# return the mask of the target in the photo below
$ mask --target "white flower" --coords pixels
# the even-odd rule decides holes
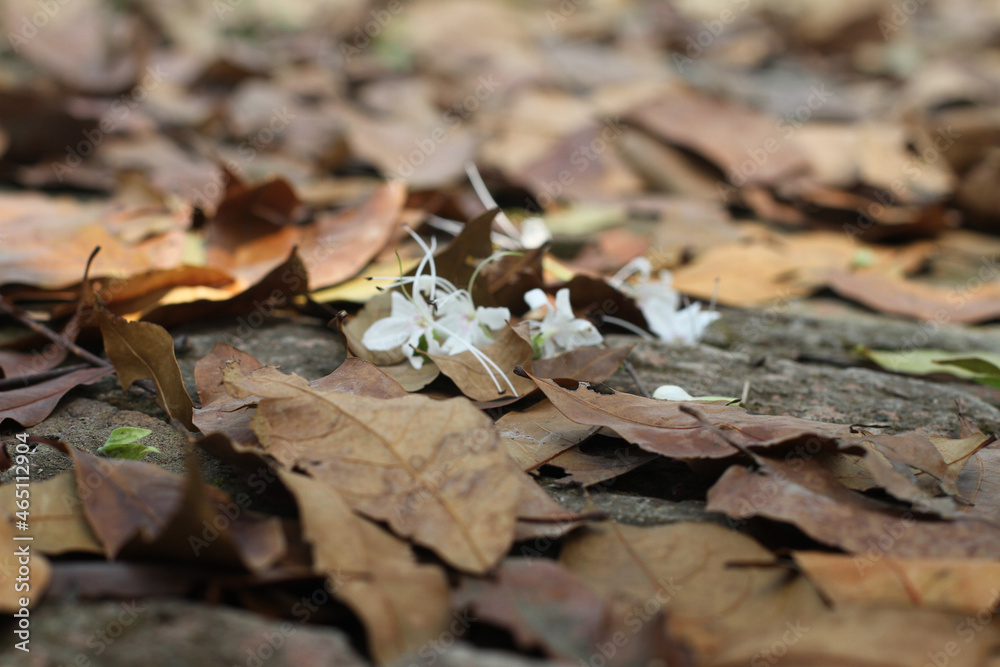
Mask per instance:
[[[672,287],[672,273],[661,269],[656,280],[649,279],[652,271],[649,261],[643,257],[637,257],[629,262],[607,282],[634,300],[645,318],[651,331],[658,339],[672,343],[694,344],[701,339],[708,325],[720,318],[721,314],[713,310],[702,312],[700,303],[693,303],[680,310],[680,296]],[[605,321],[624,327],[646,338],[651,338],[647,332],[626,321],[612,317],[604,317]],[[632,284],[625,282],[627,278],[637,273],[640,279]]]
[[[674,311],[680,306],[680,296],[672,287],[672,275],[670,271],[664,270],[659,271],[657,280],[649,280],[653,269],[648,259],[640,256],[630,261],[608,281],[617,289],[633,299],[643,312],[647,308],[664,308]],[[637,272],[640,280],[633,284],[627,283],[626,279]]]
[[[432,354],[439,348],[434,336],[435,323],[430,308],[421,296],[420,292],[415,290],[413,297],[408,298],[399,292],[392,292],[391,297],[391,316],[378,320],[371,325],[362,337],[362,344],[371,351],[387,351],[402,346],[403,353],[415,369],[421,368],[424,362],[423,355],[414,353],[420,348],[422,340],[427,351]]]
[[[536,288],[526,293],[524,297],[527,304],[534,310],[546,305],[548,308],[541,322],[532,322],[531,326],[533,343],[543,359],[554,357],[559,353],[590,345],[597,345],[603,342],[603,338],[590,321],[580,318],[575,318],[570,302],[569,288],[560,289],[557,293],[555,306],[549,304],[547,296],[541,289]]]
[[[511,318],[508,308],[493,308],[475,307],[469,292],[455,287],[450,281],[437,276],[433,254],[436,246],[433,239],[429,247],[417,234],[408,231],[425,253],[413,277],[401,277],[391,286],[399,287],[409,285],[412,289],[412,295],[396,292],[392,293],[390,315],[373,323],[362,337],[362,344],[370,350],[383,351],[400,347],[414,368],[420,369],[424,362],[424,355],[452,355],[468,352],[481,364],[500,394],[504,392],[497,378],[501,376],[514,396],[519,396],[512,383],[496,363],[477,347],[493,342],[489,330],[502,329]],[[427,267],[429,275],[422,273]]]
[[[457,290],[437,302],[437,310],[439,317],[437,324],[440,330],[446,330],[450,332],[441,349],[447,354],[458,354],[467,350],[471,347],[482,347],[491,343],[493,339],[489,331],[502,329],[510,319],[510,312],[508,308],[482,307],[475,307],[467,290]]]
[[[716,311],[701,311],[702,303],[696,302],[678,311],[671,311],[654,307],[642,310],[652,332],[661,340],[672,343],[693,344],[700,340],[709,324],[720,318],[721,314]]]

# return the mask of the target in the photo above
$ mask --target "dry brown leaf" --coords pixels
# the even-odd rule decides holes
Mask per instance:
[[[495,335],[493,342],[479,349],[481,353],[491,359],[503,373],[502,377],[494,370],[495,379],[491,379],[484,366],[473,353],[468,351],[455,355],[428,355],[437,367],[457,385],[464,395],[475,401],[489,401],[499,398],[521,396],[534,390],[534,385],[529,379],[513,374],[513,369],[518,366],[530,368],[534,353],[531,343],[516,332],[514,328],[508,325]],[[507,379],[513,387],[513,393],[503,378]],[[495,382],[500,385],[499,391]]]
[[[190,225],[190,208],[180,206],[177,210],[123,209],[118,205],[101,202],[87,203],[67,197],[52,197],[31,193],[7,194],[0,197],[0,233],[17,242],[0,245],[0,284],[15,283],[51,288],[63,288],[78,284],[85,267],[88,254],[98,245],[102,250],[94,259],[90,273],[91,277],[136,275],[153,269],[171,269],[180,264],[184,230]],[[151,237],[144,250],[136,247],[136,240],[129,236],[143,231]]]
[[[228,294],[231,290],[225,289],[234,285],[234,280],[227,272],[214,268],[184,265],[175,268],[151,271],[127,278],[99,279],[91,281],[90,286],[94,289],[96,298],[109,310],[128,319],[138,319],[142,313],[155,309],[162,299],[169,294],[174,298],[186,288],[196,293],[201,288],[211,288]]]
[[[610,428],[626,440],[648,451],[677,459],[726,458],[739,454],[737,449],[711,430],[703,427],[697,418],[680,410],[683,404],[694,408],[730,438],[745,447],[762,448],[792,444],[798,440],[809,440],[821,448],[836,449],[836,439],[847,440],[852,437],[850,426],[818,422],[783,416],[750,415],[741,407],[708,402],[691,402],[661,401],[603,389],[599,390],[585,383],[567,382],[576,386],[569,390],[556,382],[526,373],[565,416],[580,424]]]
[[[627,473],[652,460],[656,455],[633,448],[618,440],[618,447],[612,442],[601,451],[583,453],[578,446],[599,431],[598,427],[577,424],[558,411],[550,401],[542,401],[521,412],[508,412],[496,423],[509,456],[526,472],[534,471],[545,465],[561,468],[566,475],[557,479],[556,483],[573,483],[590,486]]]
[[[228,402],[231,398],[226,391],[222,376],[222,371],[229,359],[239,360],[239,366],[242,371],[248,373],[264,365],[251,355],[227,343],[217,342],[209,354],[199,360],[195,365],[194,372],[195,382],[201,404],[204,408],[220,400]]]
[[[626,116],[625,121],[636,125],[665,142],[691,150],[717,166],[735,186],[747,184],[766,185],[807,172],[809,164],[797,145],[787,142],[776,125],[775,120],[745,107],[711,98],[695,92],[677,91],[669,96],[637,108]]]
[[[625,125],[615,119],[611,119],[604,123],[593,122],[561,139],[552,149],[540,159],[518,172],[518,176],[543,207],[547,208],[554,202],[562,199],[579,200],[591,199],[596,191],[616,198],[636,194],[642,190],[643,182],[630,168],[628,164],[614,149],[617,140],[624,133]],[[593,158],[585,160],[581,158],[581,147],[600,146],[602,150],[592,150]]]
[[[59,401],[68,391],[81,384],[91,384],[113,372],[115,368],[109,366],[81,369],[40,383],[27,386],[19,389],[0,392],[0,421],[10,418],[25,427],[34,426],[48,417]]]
[[[500,559],[512,543],[517,503],[517,478],[513,476],[492,421],[463,398],[440,401],[417,395],[386,399],[314,390],[301,378],[266,367],[245,376],[231,363],[223,373],[227,388],[234,397],[258,396],[262,398],[251,424],[267,453],[288,468],[297,468],[334,486],[355,510],[388,523],[394,532],[435,550],[443,559],[459,568],[474,572],[485,572]]]
[[[83,514],[81,501],[77,492],[77,483],[72,472],[66,471],[48,480],[31,482],[30,530],[32,549],[48,555],[56,555],[73,552],[99,554],[105,553]],[[14,524],[15,484],[5,484],[0,487],[0,507],[8,523]]]
[[[789,578],[784,570],[753,567],[728,567],[731,561],[771,561],[771,553],[749,537],[713,524],[679,523],[665,526],[643,527],[612,524],[589,528],[570,536],[558,560],[607,600],[626,598],[624,622],[629,627],[641,627],[657,610],[664,609],[671,619],[671,628],[678,637],[689,642],[703,661],[729,644],[753,636],[761,647],[768,646],[784,631],[786,622],[804,622],[823,611],[823,603],[812,587],[802,579]]]
[[[268,273],[258,282],[235,294],[232,289],[204,291],[200,288],[177,288],[172,290],[156,303],[142,312],[141,318],[146,321],[153,322],[166,326],[193,321],[233,316],[238,324],[236,335],[245,338],[271,317],[277,308],[289,307],[294,296],[307,292],[308,278],[304,264],[294,249],[284,261]]]
[[[1000,447],[994,444],[978,451],[970,458],[958,477],[957,484],[961,496],[973,505],[968,511],[973,514],[993,518],[1000,517]]]
[[[249,284],[257,283],[291,253],[300,238],[300,230],[292,224],[301,216],[301,204],[289,183],[282,178],[275,178],[254,184],[232,183],[227,189],[225,197],[219,205],[215,215],[207,224],[206,246],[208,264],[225,270]]]
[[[469,289],[474,303],[478,306],[490,307],[495,305],[495,299],[486,280],[477,280],[474,285],[470,282],[481,262],[493,254],[491,235],[494,220],[499,212],[499,208],[484,212],[467,222],[459,234],[441,251],[435,257],[437,275],[448,280],[457,287]]]
[[[793,554],[795,562],[824,595],[836,605],[871,604],[929,608],[975,614],[984,609],[994,609],[1000,606],[1000,564],[992,560],[900,558],[888,556],[874,561],[849,555],[800,551]]]
[[[204,484],[201,480],[194,455],[189,453],[187,475],[182,477],[145,462],[102,459],[57,441],[45,442],[73,458],[78,495],[82,503],[83,513],[106,555],[114,559],[124,548],[135,554],[147,553],[184,560],[243,565],[254,571],[264,570],[284,554],[286,546],[280,522],[273,518],[259,521],[249,517],[247,511],[221,490]]]
[[[541,539],[541,543],[536,542],[521,549],[523,555],[526,548],[528,553],[537,552],[536,546],[549,545],[555,540],[578,528],[588,521],[601,520],[607,517],[601,511],[593,511],[582,513],[574,512],[565,508],[557,502],[542,488],[529,477],[523,474],[518,477],[520,485],[520,491],[517,511],[518,519],[515,534],[515,543]]]
[[[416,563],[409,547],[354,513],[336,490],[325,483],[304,475],[278,470],[281,481],[294,495],[300,511],[304,539],[312,545],[313,566],[328,579],[328,584],[334,595],[345,601],[362,620],[367,630],[369,647],[375,657],[383,663],[416,650],[439,635],[448,623],[449,597],[444,572],[436,566]]]
[[[634,344],[616,348],[581,347],[561,354],[550,359],[541,359],[533,362],[532,369],[539,377],[560,378],[570,378],[590,382],[603,382],[614,374],[633,349]]]
[[[314,290],[346,281],[360,272],[388,243],[398,225],[403,206],[406,200],[407,190],[405,183],[401,181],[383,185],[359,206],[332,214],[320,214],[315,221],[302,230],[299,250],[309,274],[309,289]]]
[[[735,519],[759,516],[794,524],[814,540],[875,561],[887,554],[897,557],[951,558],[956,557],[997,557],[1000,553],[1000,527],[982,518],[960,516],[951,521],[921,519],[915,513],[859,494],[845,487],[817,460],[796,460],[789,462],[758,458],[759,471],[753,472],[739,466],[731,466],[708,492],[708,510],[722,512]]]
[[[690,664],[683,648],[674,644],[660,632],[662,623],[646,623],[639,631],[615,616],[613,606],[599,596],[572,573],[554,561],[525,559],[507,559],[501,565],[493,581],[466,579],[457,594],[459,605],[470,607],[476,619],[507,629],[521,650],[542,649],[549,656],[588,663],[602,647],[615,646],[615,653],[609,657],[609,664],[619,665],[661,663],[677,667]]]
[[[571,420],[560,412],[550,401],[544,400],[523,411],[511,411],[504,415],[495,423],[510,457],[526,472],[536,469],[558,455],[571,449],[596,433],[598,427],[581,425]]]
[[[401,398],[409,393],[397,382],[385,373],[377,366],[367,361],[357,358],[347,358],[338,368],[328,375],[310,382],[310,386],[317,390],[368,396],[378,398]]]
[[[842,297],[856,301],[881,312],[907,316],[916,319],[941,323],[975,323],[1000,318],[1000,284],[993,282],[950,289],[911,281],[898,277],[864,270],[852,271],[833,271],[828,277],[828,285]]]
[[[378,556],[371,561],[370,576],[341,581],[338,595],[347,602],[365,622],[370,633],[369,642],[373,655],[378,662],[384,664],[401,655],[426,649],[430,641],[440,638],[451,620],[449,614],[450,596],[444,571],[438,566],[417,563],[410,545],[372,522],[365,521],[360,524],[366,551]]]
[[[931,250],[930,244],[918,244],[902,249],[866,245],[853,241],[847,234],[821,231],[792,235],[780,235],[762,230],[757,239],[751,242],[722,245],[707,250],[691,264],[681,267],[674,272],[674,288],[683,293],[709,301],[717,291],[719,303],[739,307],[748,307],[812,293],[826,283],[830,272],[849,268],[863,250],[875,271],[885,273],[916,270]]]
[[[945,665],[949,667],[979,667],[990,663],[1000,641],[996,629],[991,625],[983,625],[964,614],[927,610],[874,607],[837,610],[814,619],[797,619],[762,629],[763,637],[744,637],[736,639],[715,657],[711,667],[744,667],[755,662],[760,665],[776,663],[807,667],[852,667],[856,666],[903,667]]]
[[[138,379],[151,379],[156,387],[157,402],[166,412],[169,419],[176,419],[190,430],[194,430],[193,417],[193,404],[186,391],[175,356],[173,340],[169,333],[158,325],[146,322],[130,322],[114,315],[99,305],[95,311],[104,341],[105,350],[118,375],[121,386],[126,390]]]

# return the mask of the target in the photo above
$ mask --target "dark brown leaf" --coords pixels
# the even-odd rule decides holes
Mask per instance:
[[[90,384],[113,372],[114,368],[109,366],[83,369],[43,382],[19,389],[0,392],[0,421],[10,418],[26,427],[33,426],[47,418],[59,401],[68,391],[81,384]]]
[[[175,356],[173,339],[166,330],[158,325],[146,322],[129,322],[98,306],[95,310],[104,340],[106,352],[117,373],[122,387],[127,390],[136,380],[151,379],[156,387],[157,402],[166,412],[169,419],[177,419],[190,430],[194,430],[192,401],[186,391]]]

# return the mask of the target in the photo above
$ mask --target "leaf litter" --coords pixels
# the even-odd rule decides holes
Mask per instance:
[[[682,386],[648,399],[601,384],[631,372],[634,344],[605,336],[621,330],[662,346],[668,367],[742,308],[762,315],[832,297],[929,326],[996,321],[996,199],[995,10],[982,3],[910,16],[876,2],[737,8],[715,3],[598,3],[567,8],[438,0],[395,9],[362,3],[178,9],[146,3],[140,9],[83,0],[34,26],[37,7],[17,0],[0,17],[15,50],[0,79],[0,325],[0,419],[42,435],[65,397],[120,384],[115,401],[148,397],[184,440],[184,476],[146,462],[98,458],[54,435],[31,440],[67,454],[73,469],[31,484],[32,611],[53,602],[169,592],[299,620],[292,599],[316,582],[340,605],[315,609],[315,624],[338,625],[376,664],[436,663],[456,643],[591,665],[880,664],[987,664],[997,649],[1000,446],[959,413],[960,433],[909,431],[905,416],[877,424],[836,424],[718,402],[691,399]],[[859,349],[880,367],[997,395],[997,349],[924,349],[905,340],[895,350]],[[348,357],[334,372],[308,379],[258,361],[246,343],[261,329],[288,320],[312,322],[317,336],[343,337]],[[642,502],[674,499],[705,505],[701,521],[634,526],[611,520],[598,503],[611,487]],[[237,336],[198,356],[191,397],[172,328],[214,320],[233,322]],[[0,537],[14,538],[23,510],[16,477],[33,455],[8,442]],[[244,482],[270,480],[258,498],[223,491],[201,479],[200,454],[227,460]],[[409,332],[402,344],[385,344],[388,320]],[[0,604],[10,614],[25,605],[5,586]],[[682,485],[663,472],[667,463],[687,472]]]

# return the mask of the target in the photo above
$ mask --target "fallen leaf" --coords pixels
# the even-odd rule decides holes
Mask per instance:
[[[234,295],[231,289],[189,292],[187,288],[178,288],[167,293],[153,306],[142,312],[141,319],[166,326],[195,321],[234,316],[238,324],[236,335],[242,338],[248,336],[273,316],[275,309],[290,306],[292,298],[307,291],[308,275],[301,259],[293,248],[286,260],[265,275],[256,283]]]
[[[107,557],[114,558],[125,549],[136,554],[147,552],[158,556],[194,561],[200,558],[212,562],[243,565],[252,570],[264,569],[285,553],[285,539],[279,521],[273,518],[260,521],[249,518],[245,510],[221,490],[202,484],[193,454],[188,456],[189,469],[186,478],[170,473],[155,465],[143,462],[101,459],[58,441],[43,441],[73,458],[77,491],[83,514]]]
[[[506,559],[499,568],[493,581],[466,579],[457,594],[458,604],[463,607],[468,606],[477,620],[504,628],[509,631],[518,647],[523,650],[542,649],[548,656],[587,663],[601,647],[615,646],[615,653],[608,658],[611,664],[620,665],[662,662],[671,665],[694,664],[687,662],[684,650],[665,637],[655,623],[643,624],[640,629],[625,624],[623,619],[616,618],[612,607],[572,573],[554,561],[527,559]]]
[[[532,369],[539,377],[558,378],[573,378],[581,381],[602,382],[613,375],[632,351],[635,345],[627,345],[622,347],[614,348],[582,347],[561,354],[550,359],[540,359],[533,362]]]
[[[448,612],[450,599],[445,572],[439,567],[417,562],[410,545],[371,522],[362,522],[361,527],[367,552],[379,555],[372,560],[370,577],[343,580],[338,594],[366,621],[371,633],[369,640],[372,653],[378,662],[385,664],[394,658],[416,651],[426,650],[430,642],[438,640],[450,625]]]
[[[227,387],[234,397],[262,396],[251,424],[267,453],[288,468],[297,468],[335,487],[354,509],[374,519],[386,521],[395,533],[427,546],[456,567],[474,572],[485,572],[501,558],[512,543],[517,501],[516,484],[492,421],[463,398],[438,401],[419,395],[383,399],[314,390],[301,378],[266,367],[243,376],[232,363],[223,371]]]
[[[461,232],[441,251],[435,257],[437,275],[448,280],[458,288],[469,289],[474,302],[477,306],[490,307],[496,305],[493,295],[486,281],[478,281],[470,285],[472,277],[482,261],[493,254],[491,235],[494,220],[500,209],[493,209],[482,214],[466,223]]]
[[[1000,552],[1000,527],[978,517],[957,517],[952,521],[920,519],[914,512],[861,495],[845,487],[816,460],[778,461],[761,457],[759,461],[764,467],[755,473],[739,466],[731,466],[709,491],[707,509],[722,512],[735,519],[761,516],[795,525],[816,541],[876,560],[887,554],[897,557],[956,558],[996,557]]]
[[[193,404],[186,391],[175,356],[173,339],[165,329],[155,324],[144,322],[130,322],[114,315],[101,306],[96,306],[95,311],[105,344],[105,350],[118,375],[122,388],[126,390],[137,380],[151,379],[156,387],[157,403],[166,411],[169,420],[176,419],[190,430],[194,430],[193,417]]]
[[[279,470],[280,481],[294,494],[301,515],[304,539],[311,544],[314,567],[328,578],[328,584],[333,594],[344,601],[363,621],[367,631],[369,649],[382,664],[415,651],[445,630],[448,621],[449,595],[444,573],[440,568],[429,564],[418,564],[408,546],[353,512],[347,503],[333,487],[308,476]]]
[[[853,271],[833,271],[828,277],[828,285],[841,296],[881,312],[900,315],[926,321],[960,323],[977,323],[1000,318],[1000,283],[985,283],[978,287],[965,289],[955,288],[950,289],[916,282],[881,273],[861,270]]]
[[[771,645],[776,628],[784,631],[786,622],[806,622],[824,610],[823,602],[809,583],[800,578],[790,578],[783,570],[748,567],[729,567],[731,561],[769,561],[773,559],[769,551],[747,536],[713,524],[678,523],[671,525],[644,527],[613,524],[587,528],[569,537],[558,560],[607,600],[627,599],[621,606],[624,623],[631,628],[638,628],[652,620],[656,611],[665,610],[671,621],[671,630],[677,637],[690,643],[699,658],[698,664],[709,664],[711,656],[730,644],[752,636],[761,647]]]
[[[0,421],[11,419],[26,427],[34,426],[47,418],[63,396],[75,386],[91,384],[113,372],[113,366],[82,369],[36,384],[17,389],[0,392]]]
[[[835,448],[834,440],[851,438],[851,427],[782,416],[749,415],[743,408],[709,402],[666,402],[603,389],[599,391],[586,383],[576,383],[576,388],[568,389],[549,379],[543,379],[525,372],[562,413],[578,424],[609,428],[626,440],[650,452],[679,459],[726,458],[739,454],[737,449],[712,431],[705,429],[695,417],[682,411],[681,406],[685,404],[697,406],[697,410],[743,446],[762,448],[784,444],[800,439],[814,438],[820,447]]]
[[[213,218],[206,225],[207,260],[210,265],[221,268],[249,284],[257,283],[287,257],[299,241],[300,231],[292,224],[300,216],[301,204],[289,183],[280,177],[253,184],[234,183],[229,187]]]
[[[359,273],[388,243],[399,223],[401,212],[406,200],[407,190],[405,183],[401,181],[383,185],[361,205],[333,214],[319,214],[314,222],[303,229],[300,244],[300,252],[309,275],[309,289],[314,290],[344,282]]]
[[[77,492],[77,483],[72,471],[66,471],[48,480],[31,482],[30,531],[32,549],[48,555],[57,555],[65,553],[80,553],[103,554],[103,548],[96,538],[82,511],[82,504]],[[15,484],[8,483],[0,486],[0,506],[8,524],[14,524]]]
[[[511,411],[504,415],[495,423],[509,455],[523,471],[532,471],[594,435],[599,427],[581,425],[571,420],[560,412],[550,401],[546,400],[533,405],[524,411]]]
[[[93,259],[91,277],[137,275],[153,269],[171,269],[180,263],[183,233],[190,224],[190,209],[154,210],[147,208],[123,208],[118,204],[102,202],[82,202],[66,196],[53,197],[32,193],[8,193],[0,198],[0,230],[18,242],[0,246],[0,284],[15,283],[50,288],[65,288],[79,284],[90,251],[99,245],[103,250]],[[126,237],[125,230],[137,231],[146,228],[155,241],[140,249]]]
[[[765,115],[733,103],[717,100],[699,93],[679,90],[667,97],[645,104],[629,113],[624,119],[627,123],[636,125],[665,142],[691,150],[715,165],[723,172],[731,183],[739,187],[745,184],[767,185],[808,171],[809,163],[796,145],[786,141],[774,120]],[[763,153],[765,159],[755,161],[752,156]]]
[[[194,368],[195,383],[200,401],[203,407],[219,401],[228,401],[232,399],[227,392],[222,377],[222,372],[228,360],[237,360],[242,371],[248,373],[263,365],[254,357],[228,343],[217,342],[209,354],[198,360]]]
[[[336,369],[328,375],[310,382],[312,388],[320,391],[353,394],[385,399],[405,397],[408,392],[398,383],[374,364],[358,358],[348,358]]]
[[[531,367],[534,351],[530,342],[516,332],[514,328],[508,325],[495,335],[494,341],[478,350],[492,361],[500,371],[493,370],[492,378],[481,361],[473,353],[468,351],[455,355],[428,355],[441,372],[452,380],[464,395],[475,401],[487,401],[503,397],[514,397],[523,396],[536,388],[530,380],[514,374],[513,370],[516,366]]]
[[[755,661],[766,663],[775,658],[798,667],[826,667],[834,665],[878,665],[882,667],[907,667],[932,665],[936,662],[954,666],[970,667],[987,664],[992,657],[1000,640],[993,626],[969,622],[969,615],[920,609],[897,609],[881,607],[853,607],[846,610],[837,610],[816,618],[797,618],[775,625],[762,628],[760,637],[746,636],[734,640],[731,644],[714,656],[713,667],[740,667]],[[959,643],[958,638],[975,638],[976,642]],[[982,627],[982,633],[976,633],[974,628]]]
[[[888,556],[874,561],[847,555],[802,551],[793,553],[794,560],[806,575],[834,605],[869,604],[922,607],[973,614],[1000,606],[1000,564],[990,560],[902,558]]]

